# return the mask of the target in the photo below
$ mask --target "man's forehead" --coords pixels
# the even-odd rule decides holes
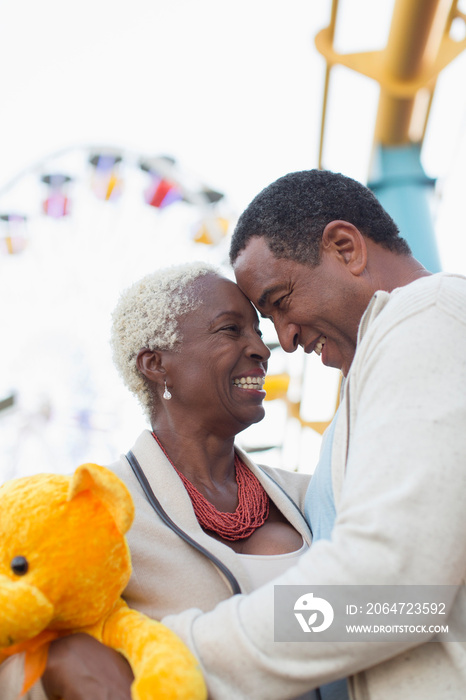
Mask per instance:
[[[267,254],[272,256],[273,254],[269,247],[266,236],[254,235],[248,240],[244,246],[239,252],[237,257],[234,263],[235,266],[240,259],[248,259],[252,255],[260,254],[263,255]]]
[[[279,265],[281,261],[277,259],[269,247],[265,238],[256,236],[250,239],[247,245],[241,250],[233,264],[234,271],[237,278],[245,276],[253,275],[254,278],[267,279]]]
[[[277,258],[270,249],[265,238],[261,237],[253,237],[239,254],[233,265],[234,272],[239,286],[258,308],[264,304],[271,293],[286,286],[288,277],[287,269],[290,261],[282,258]]]

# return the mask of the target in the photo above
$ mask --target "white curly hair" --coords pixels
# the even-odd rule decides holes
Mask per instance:
[[[116,367],[126,387],[136,396],[149,420],[154,409],[153,397],[142,374],[137,367],[136,359],[140,349],[161,350],[175,349],[182,341],[178,323],[180,316],[199,307],[202,301],[199,297],[190,293],[189,286],[198,278],[209,274],[220,275],[219,269],[206,262],[192,262],[158,270],[147,275],[122,292],[112,316],[112,322],[110,342]]]

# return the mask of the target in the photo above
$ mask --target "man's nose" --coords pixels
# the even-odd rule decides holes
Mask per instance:
[[[280,344],[285,351],[286,352],[291,353],[295,351],[299,345],[300,329],[298,325],[291,323],[274,323]]]

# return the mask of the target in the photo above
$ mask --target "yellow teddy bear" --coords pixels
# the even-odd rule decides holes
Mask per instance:
[[[120,596],[130,578],[131,562],[125,535],[132,523],[134,512],[132,499],[124,484],[109,470],[94,464],[86,464],[79,467],[71,477],[53,474],[40,474],[8,481],[0,489],[0,663],[15,653],[26,652],[23,694],[35,683],[45,668],[48,646],[53,639],[75,632],[86,632],[123,654],[131,665],[135,678],[132,688],[133,700],[171,699],[175,700],[204,700],[208,694],[196,659],[175,634],[163,625],[128,607]]]

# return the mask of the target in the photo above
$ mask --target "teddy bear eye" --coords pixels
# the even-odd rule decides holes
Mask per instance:
[[[28,570],[29,566],[27,559],[23,556],[15,556],[10,563],[10,567],[14,574],[21,576],[26,574]]]

